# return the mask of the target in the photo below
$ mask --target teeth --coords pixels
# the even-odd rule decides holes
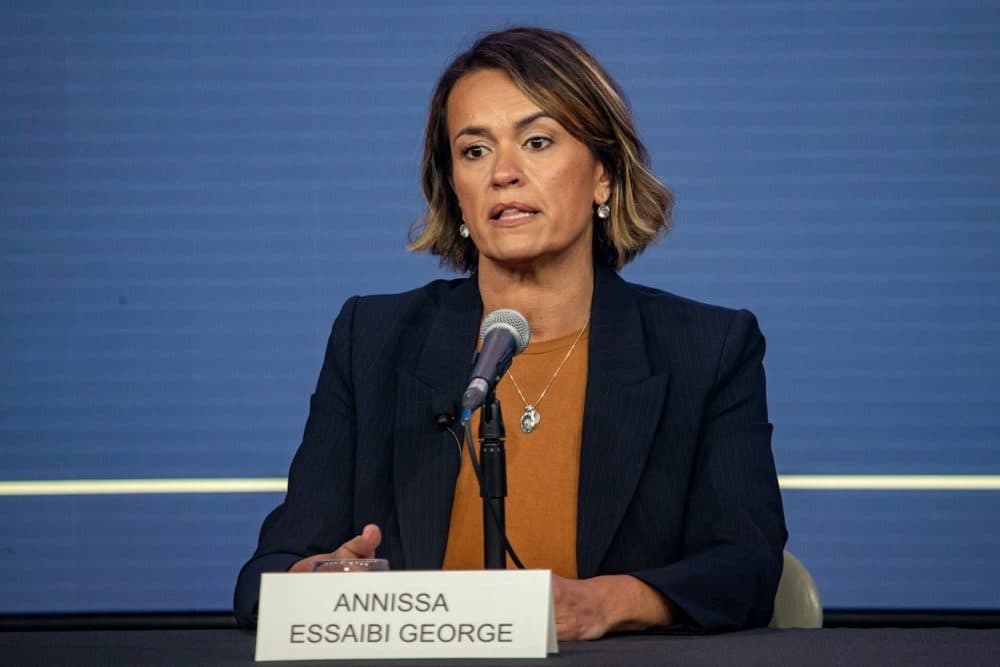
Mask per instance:
[[[532,213],[524,211],[517,209],[505,209],[499,217],[498,219],[505,220],[518,219],[530,216]]]

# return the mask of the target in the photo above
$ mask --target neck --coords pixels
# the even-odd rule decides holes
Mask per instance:
[[[531,340],[539,342],[567,336],[582,329],[589,319],[593,293],[594,273],[592,261],[588,261],[584,266],[511,267],[489,262],[480,261],[477,276],[485,314],[500,308],[512,308],[522,313],[527,319],[531,328]]]

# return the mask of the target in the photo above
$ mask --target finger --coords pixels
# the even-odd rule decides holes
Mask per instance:
[[[556,627],[557,639],[560,641],[570,641],[580,639],[579,633],[575,624],[567,622],[561,624],[557,622]]]
[[[370,558],[374,557],[375,551],[381,541],[381,532],[379,527],[374,524],[368,524],[363,529],[361,534],[353,538],[344,544],[334,552],[334,558]]]

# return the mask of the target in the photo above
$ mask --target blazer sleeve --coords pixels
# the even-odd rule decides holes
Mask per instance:
[[[773,602],[782,568],[782,552],[787,537],[781,499],[771,447],[772,426],[768,421],[763,363],[765,340],[752,313],[737,310],[723,342],[713,385],[707,397],[697,445],[684,518],[681,559],[667,566],[629,573],[657,589],[680,608],[687,617],[681,622],[703,632],[713,632],[767,625],[772,614]]]
[[[256,551],[239,573],[234,594],[234,611],[238,624],[245,626],[256,624],[260,577],[263,572],[286,571],[297,561],[308,555],[332,551],[352,536],[353,524],[352,493],[356,435],[357,431],[351,377],[352,328],[357,296],[345,303],[333,326],[316,389],[311,398],[309,414],[302,441],[291,463],[285,499],[263,522]]]

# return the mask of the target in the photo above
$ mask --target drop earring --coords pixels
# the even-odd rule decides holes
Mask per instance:
[[[469,230],[464,222],[459,225],[459,235],[463,238],[469,238],[470,234]]]
[[[610,206],[605,202],[598,207],[596,211],[597,217],[603,220],[609,219],[610,213]]]

